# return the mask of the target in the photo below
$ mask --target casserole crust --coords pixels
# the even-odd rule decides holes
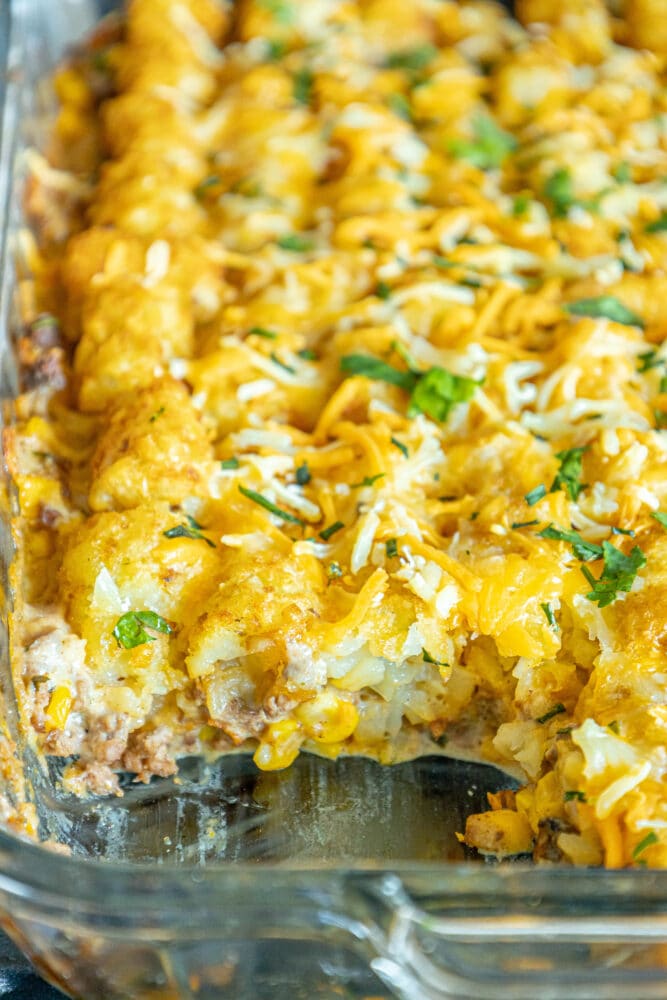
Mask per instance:
[[[209,0],[133,0],[122,26],[106,28],[57,77],[61,107],[50,161],[32,155],[25,202],[38,239],[24,235],[26,332],[18,342],[24,385],[4,447],[18,494],[14,670],[25,726],[44,753],[73,758],[64,777],[74,791],[117,792],[119,769],[145,780],[175,772],[178,755],[252,747],[259,768],[287,767],[303,747],[324,754],[366,753],[388,763],[429,751],[478,756],[524,777],[526,788],[494,799],[492,812],[469,819],[466,841],[482,850],[613,866],[663,860],[665,730],[667,361],[662,345],[667,324],[664,52],[644,50],[646,12],[636,3],[621,22],[597,4],[520,4],[523,26],[490,4],[254,1],[229,8]]]

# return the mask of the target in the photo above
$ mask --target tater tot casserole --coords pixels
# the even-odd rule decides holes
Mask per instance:
[[[49,150],[28,155],[25,203],[32,230],[21,233],[22,391],[4,438],[6,459],[17,490],[13,671],[24,728],[42,754],[66,758],[62,781],[74,793],[120,794],[120,771],[144,781],[175,773],[179,756],[249,750],[260,770],[286,768],[300,752],[367,755],[387,764],[434,752],[470,757],[504,768],[522,788],[490,796],[489,812],[470,816],[461,839],[481,852],[610,867],[667,866],[667,48],[665,1],[522,0],[514,17],[493,3],[432,0],[129,0],[123,20],[107,22],[57,75],[58,115]]]

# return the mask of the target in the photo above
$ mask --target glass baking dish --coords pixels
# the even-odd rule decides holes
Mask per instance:
[[[0,923],[50,981],[80,1000],[175,1000],[179,998],[255,1000],[490,998],[509,1000],[667,997],[667,874],[647,870],[603,871],[474,862],[455,839],[467,813],[484,808],[485,792],[512,784],[508,777],[474,764],[434,757],[385,769],[363,760],[326,761],[303,756],[288,771],[259,774],[248,756],[231,756],[214,763],[185,760],[179,778],[126,787],[124,798],[75,800],[59,790],[57,769],[44,770],[20,741],[12,698],[7,631],[10,595],[7,573],[12,548],[4,510],[0,538],[4,560],[0,666],[9,732],[17,742],[26,795],[36,810],[40,839],[67,846],[69,856],[0,829]],[[97,0],[7,0],[0,4],[0,286],[1,374],[6,420],[11,420],[11,397],[17,383],[11,343],[19,324],[17,287],[20,274],[21,189],[25,147],[44,146],[52,103],[47,77],[66,49],[115,5]],[[0,791],[9,801],[18,793],[4,774]],[[4,475],[3,494],[11,499],[11,485]]]

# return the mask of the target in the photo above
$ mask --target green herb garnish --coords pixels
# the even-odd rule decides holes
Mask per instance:
[[[295,18],[295,14],[294,5],[286,0],[258,0],[258,4],[270,13],[277,22],[286,25],[292,24]]]
[[[285,55],[287,47],[285,42],[281,40],[269,40],[266,42],[267,48],[267,56],[270,61],[278,61]]]
[[[570,172],[564,168],[558,168],[547,180],[543,189],[544,196],[551,201],[554,217],[566,217],[570,207],[576,203]]]
[[[270,358],[274,363],[287,372],[291,374],[295,374],[296,373],[295,369],[291,366],[280,360],[280,359],[275,352],[271,352]]]
[[[587,542],[578,532],[558,529],[551,524],[538,533],[538,537],[566,542],[571,545],[575,556],[582,562],[593,561],[602,558],[603,554],[603,548],[595,543]]]
[[[389,69],[404,69],[413,72],[417,72],[427,67],[430,62],[437,56],[438,52],[437,48],[429,44],[425,44],[416,47],[399,50],[389,55],[385,64]]]
[[[561,703],[558,703],[543,715],[535,720],[538,724],[544,724],[556,716],[566,712],[565,706]]]
[[[583,453],[587,450],[587,446],[568,449],[557,453],[555,457],[560,461],[559,469],[549,491],[554,492],[562,490],[567,492],[571,500],[576,501],[586,484],[581,483]]]
[[[667,529],[667,514],[662,512],[651,512],[650,516],[656,520],[663,528]]]
[[[225,459],[221,461],[221,469],[226,471],[229,470],[234,470],[238,469],[240,464],[238,458],[234,457],[230,457],[232,458]]]
[[[653,349],[642,353],[637,356],[638,364],[637,369],[638,373],[643,373],[653,369],[661,367],[666,364],[666,359],[658,356],[657,350]]]
[[[278,338],[278,334],[275,332],[262,327],[255,326],[249,330],[249,334],[255,335],[267,339],[274,340]]]
[[[386,541],[385,546],[386,554],[387,558],[392,558],[397,556],[398,552],[397,539],[395,538],[391,538]]]
[[[309,361],[313,361],[317,360],[317,355],[312,349],[306,348],[297,352],[297,356],[304,360]]]
[[[529,506],[533,506],[546,496],[546,488],[544,484],[540,484],[524,496],[524,499]]]
[[[342,576],[343,574],[342,568],[338,562],[333,561],[329,563],[327,572],[330,579],[338,578]]]
[[[615,297],[610,295],[582,299],[565,305],[565,310],[572,315],[599,318],[605,318],[620,324],[643,327],[643,320]]]
[[[118,619],[112,633],[119,647],[130,649],[148,642],[154,642],[157,637],[147,632],[145,628],[164,634],[171,634],[172,626],[158,614],[152,611],[138,611],[134,612],[127,612]]]
[[[303,521],[294,515],[282,509],[261,494],[253,490],[247,488],[239,483],[238,488],[240,493],[269,512],[289,523],[303,525]]]
[[[650,233],[658,233],[667,231],[667,212],[663,211],[657,219],[645,226],[645,232]]]
[[[528,521],[520,522],[513,522],[510,527],[513,530],[523,529],[522,528],[535,526],[540,523],[538,519]]]
[[[659,843],[659,839],[654,831],[649,831],[646,835],[634,848],[632,854],[633,859],[637,860],[644,851],[651,846]]]
[[[376,482],[383,478],[386,474],[384,472],[375,475],[366,477],[361,481],[357,483],[351,484],[351,488],[358,488],[369,487],[373,486]]]
[[[466,376],[460,376],[440,367],[433,367],[419,378],[413,390],[407,412],[408,418],[422,412],[436,421],[444,422],[454,406],[458,403],[469,401],[483,380],[477,381]]]
[[[392,436],[390,439],[391,443],[402,453],[405,458],[409,458],[409,451],[407,446],[396,438]]]
[[[456,138],[449,141],[448,146],[449,152],[458,159],[464,159],[482,170],[497,168],[501,166],[503,162],[517,147],[517,141],[515,137],[502,129],[489,116],[478,116],[473,123],[473,140],[467,140],[460,138]]]
[[[544,613],[549,625],[553,630],[558,631],[559,627],[551,604],[548,602],[546,603],[541,603],[540,606]]]
[[[375,295],[382,300],[386,300],[390,297],[391,293],[391,288],[385,281],[379,281],[375,289]]]
[[[281,249],[294,252],[306,252],[312,249],[314,244],[311,240],[295,234],[286,234],[279,237],[276,242]]]
[[[299,103],[305,105],[309,105],[312,95],[312,89],[314,80],[313,75],[309,69],[301,69],[294,74],[293,81],[293,95],[295,100]]]
[[[431,664],[436,665],[440,667],[449,667],[449,663],[444,661],[437,660],[424,648],[422,648],[422,656],[424,661]]]
[[[613,178],[620,184],[628,184],[631,180],[631,170],[630,165],[624,161],[620,163],[613,169],[612,174]]]
[[[298,485],[303,486],[309,483],[311,479],[311,475],[307,463],[303,462],[300,466],[297,467],[295,475],[296,481]]]
[[[434,367],[423,373],[416,371],[401,371],[383,361],[367,355],[352,354],[343,357],[340,363],[342,371],[395,385],[411,393],[407,416],[412,417],[419,413],[423,413],[439,421],[445,421],[455,403],[468,401],[481,383],[465,376],[459,376],[439,367]],[[394,345],[397,352],[401,345]]]
[[[382,381],[399,387],[409,392],[413,389],[416,379],[414,373],[407,371],[401,371],[381,360],[368,355],[356,354],[351,354],[343,357],[339,363],[342,370],[352,375],[360,375],[373,380]]]
[[[170,539],[182,537],[197,540],[204,540],[209,547],[215,547],[215,543],[211,540],[202,534],[202,526],[192,517],[186,514],[187,524],[180,524],[164,532],[164,536]]]
[[[319,532],[319,536],[325,541],[327,541],[336,533],[341,530],[345,526],[343,522],[339,521],[333,522],[333,524]]]
[[[165,413],[165,406],[161,406],[157,411],[150,416],[149,421],[151,423],[155,422],[159,417]]]
[[[528,210],[531,200],[529,196],[525,194],[519,194],[514,197],[512,207],[512,215],[516,218],[523,216]]]
[[[401,93],[392,93],[387,98],[387,104],[396,115],[407,121],[411,121],[412,115],[410,104],[406,96]]]
[[[629,555],[626,555],[606,540],[602,544],[604,566],[600,578],[596,580],[588,568],[582,566],[582,572],[593,589],[585,596],[590,600],[597,603],[600,608],[604,608],[617,599],[619,592],[629,592],[633,584],[639,569],[646,564],[646,558],[639,546],[634,546]]]
[[[565,802],[578,801],[583,803],[587,802],[587,798],[584,792],[580,790],[566,790],[563,797]]]
[[[209,175],[200,182],[197,185],[194,190],[194,195],[198,200],[202,200],[212,188],[219,186],[221,183],[221,177],[218,175]]]

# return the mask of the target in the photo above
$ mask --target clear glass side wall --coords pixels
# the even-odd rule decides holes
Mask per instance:
[[[88,1000],[190,1000],[284,1000],[480,998],[562,1000],[667,997],[667,873],[578,871],[468,863],[454,837],[465,813],[482,806],[486,789],[507,785],[507,779],[487,769],[433,758],[387,770],[363,761],[323,762],[305,758],[282,775],[258,775],[246,758],[234,757],[215,767],[187,761],[181,781],[128,789],[124,799],[110,803],[71,801],[25,756],[44,832],[70,846],[69,858],[0,831],[0,923],[68,995]],[[0,303],[2,392],[6,399],[16,383],[6,332],[15,325],[13,272],[8,248],[20,223],[20,144],[39,144],[49,112],[48,71],[70,42],[80,37],[110,5],[79,0],[12,0],[0,5],[0,58],[9,60],[1,118],[0,159],[0,214],[5,221],[0,242]],[[6,632],[3,624],[2,685],[11,707]]]

